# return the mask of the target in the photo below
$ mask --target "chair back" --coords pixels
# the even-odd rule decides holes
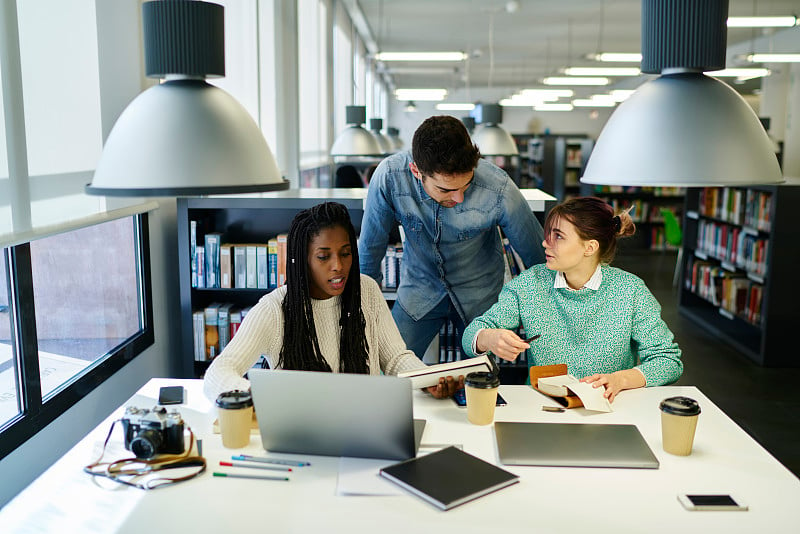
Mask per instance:
[[[666,240],[670,245],[679,246],[682,244],[682,232],[681,225],[673,211],[667,208],[661,208],[660,211],[664,219],[665,235]]]

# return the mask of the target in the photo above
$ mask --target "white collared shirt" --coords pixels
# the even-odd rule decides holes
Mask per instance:
[[[596,291],[599,290],[602,280],[602,273],[600,264],[598,264],[593,274],[587,282],[580,289],[588,288]],[[563,272],[557,270],[553,287],[557,289],[562,288],[574,291],[576,290],[570,287],[569,286]]]

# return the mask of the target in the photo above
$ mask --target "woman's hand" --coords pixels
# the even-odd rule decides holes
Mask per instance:
[[[429,393],[435,398],[439,399],[452,397],[458,389],[464,388],[464,376],[460,375],[457,379],[451,376],[443,377],[439,379],[439,383],[437,385],[426,388]]]
[[[589,383],[596,388],[603,386],[606,388],[603,396],[612,402],[620,391],[627,389],[634,389],[646,386],[646,381],[643,374],[636,369],[629,369],[607,374],[596,374],[585,377],[579,381]]]
[[[530,345],[521,339],[514,333],[508,330],[502,329],[484,329],[479,332],[476,341],[476,347],[479,352],[491,351],[495,355],[503,359],[510,361],[514,361],[521,352],[530,348]]]

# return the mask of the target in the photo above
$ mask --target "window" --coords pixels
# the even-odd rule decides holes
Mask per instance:
[[[0,293],[0,459],[60,414],[153,343],[152,314],[146,213],[107,221],[6,248],[1,273],[6,290]]]
[[[329,149],[328,128],[324,126],[329,122],[327,96],[327,55],[326,36],[327,6],[319,0],[298,0],[298,9],[299,103],[299,115],[300,165],[303,170],[321,166],[327,162]]]

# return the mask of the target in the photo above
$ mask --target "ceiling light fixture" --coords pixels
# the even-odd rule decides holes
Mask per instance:
[[[642,73],[662,75],[644,84],[614,111],[598,138],[581,181],[588,184],[691,187],[781,183],[783,179],[773,147],[756,114],[743,98],[727,84],[703,73],[725,67],[727,0],[709,0],[704,2],[663,0],[642,0]]]
[[[755,53],[753,54],[747,55],[745,59],[750,62],[757,63],[796,63],[800,62],[800,54],[794,53]]]
[[[479,126],[472,135],[473,141],[478,147],[482,156],[510,156],[519,154],[518,148],[515,141],[509,133],[498,124],[502,122],[502,107],[498,104],[477,104],[472,114]]]
[[[576,99],[571,102],[574,107],[590,107],[594,108],[603,107],[614,107],[616,104],[616,102],[612,100],[588,99]]]
[[[734,77],[741,80],[747,80],[760,77],[764,77],[770,75],[770,70],[765,68],[727,68],[715,71],[707,71],[711,76],[718,77]]]
[[[727,27],[746,28],[757,28],[780,27],[791,27],[797,25],[798,22],[796,16],[753,16],[751,17],[729,17],[727,20]]]
[[[531,89],[522,89],[519,94],[526,96],[531,96],[535,98],[542,97],[548,98],[552,97],[556,98],[563,97],[571,97],[574,95],[574,91],[570,89],[562,89],[540,88],[533,88]]]
[[[399,135],[399,129],[395,127],[387,127],[387,134],[390,140],[392,141],[395,152],[401,150],[404,144],[402,140]]]
[[[468,58],[464,52],[380,52],[374,56],[374,60],[387,62],[396,61],[419,61],[423,62],[450,61],[462,61]]]
[[[534,106],[534,111],[557,111],[561,112],[566,111],[573,111],[573,105],[569,103],[546,103]]]
[[[394,146],[392,141],[385,135],[381,131],[383,126],[383,122],[381,118],[371,118],[369,121],[370,132],[374,135],[383,154],[389,154],[394,152]]]
[[[589,56],[592,59],[602,62],[641,62],[642,56],[640,53],[600,53]]]
[[[85,189],[86,194],[113,196],[169,196],[240,193],[288,189],[289,182],[283,179],[265,139],[258,126],[246,110],[227,92],[206,82],[206,77],[222,77],[225,73],[224,48],[224,9],[222,5],[197,1],[151,1],[142,3],[142,20],[146,76],[167,80],[139,94],[120,115],[106,141],[91,183]]]
[[[375,136],[361,126],[366,122],[366,106],[346,106],[346,121],[349,126],[338,135],[331,148],[330,155],[334,157],[379,157],[383,155],[384,151]]]
[[[543,85],[563,85],[586,86],[594,86],[609,85],[609,79],[605,77],[547,77],[542,80]]]
[[[571,67],[564,69],[564,73],[568,76],[637,76],[641,74],[640,68],[634,67]]]

